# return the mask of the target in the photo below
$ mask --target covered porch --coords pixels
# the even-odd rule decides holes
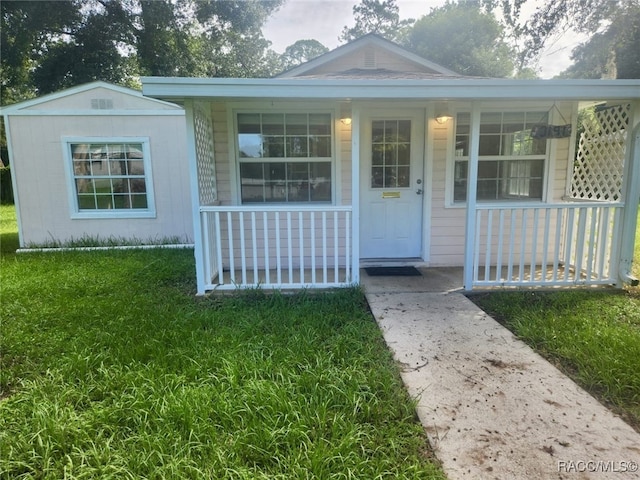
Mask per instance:
[[[279,79],[150,79],[144,79],[144,94],[183,103],[186,111],[194,211],[196,267],[199,293],[240,288],[294,289],[342,287],[361,283],[360,272],[362,261],[411,263],[421,267],[462,267],[459,288],[532,287],[619,285],[629,281],[640,187],[640,113],[637,81],[532,81],[486,80],[375,81]],[[222,183],[241,184],[237,162],[221,142],[237,142],[237,106],[263,101],[266,95],[273,104],[293,105],[297,102],[331,105],[334,153],[332,168],[333,195],[328,203],[243,203],[239,195],[221,200],[217,193]],[[363,252],[362,227],[373,218],[362,214],[368,203],[361,190],[367,186],[363,165],[371,154],[364,139],[371,136],[372,110],[392,107],[396,110],[389,118],[410,118],[401,111],[420,105],[415,124],[421,136],[420,183],[410,185],[411,193],[421,198],[421,239],[418,255],[372,258]],[[562,98],[564,113],[547,118],[551,126],[569,117],[571,135],[563,141],[566,157],[561,159],[552,137],[545,164],[544,194],[538,201],[484,201],[478,191],[478,179],[482,180],[482,114],[515,103],[526,109],[538,104],[555,105]],[[457,112],[468,112],[465,203],[437,205],[444,178],[449,179],[458,131],[455,126]],[[434,255],[438,242],[446,244],[446,232],[436,239],[438,223],[446,224],[448,215],[463,218],[460,253],[445,258]],[[600,112],[578,122],[581,107],[605,106]],[[443,107],[452,113],[452,122],[443,126],[434,120]],[[399,188],[379,192],[380,198],[393,198]]]

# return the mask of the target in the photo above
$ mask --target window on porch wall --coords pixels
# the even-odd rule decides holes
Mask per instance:
[[[243,204],[252,203],[330,203],[332,199],[332,146],[333,142],[332,127],[332,116],[328,113],[237,113],[237,124],[238,160],[240,165],[241,199]]]
[[[486,112],[481,114],[477,195],[478,201],[542,200],[543,184],[547,154],[547,141],[531,137],[532,126],[547,123],[548,113],[535,112]],[[470,136],[470,113],[458,113],[456,121],[453,200],[457,203],[466,201]]]

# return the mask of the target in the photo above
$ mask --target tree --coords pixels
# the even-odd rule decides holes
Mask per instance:
[[[2,86],[2,104],[97,79],[127,85],[136,84],[138,75],[202,76],[207,75],[264,76],[276,72],[279,62],[273,62],[275,54],[268,49],[269,44],[262,36],[261,27],[270,14],[282,4],[282,0],[74,0],[39,2],[1,0],[0,4],[2,23],[2,43],[0,47],[0,82]]]
[[[361,0],[361,3],[353,7],[353,12],[356,25],[350,28],[345,26],[339,38],[340,41],[348,42],[370,33],[376,33],[390,40],[401,41],[404,32],[409,26],[413,24],[413,20],[406,20],[400,21],[399,14],[399,9],[395,0]]]
[[[313,39],[306,39],[304,40],[299,40],[286,48],[282,56],[283,69],[290,69],[328,52],[328,48],[318,41]]]
[[[517,71],[529,66],[534,65],[547,43],[556,33],[565,31],[571,28],[580,32],[598,32],[604,25],[612,20],[621,9],[628,5],[637,4],[639,0],[546,0],[536,2],[537,7],[532,15],[528,18],[523,15],[522,8],[529,0],[481,0],[482,7],[489,13],[496,11],[500,13],[509,36],[518,51]]]
[[[586,43],[577,47],[572,53],[573,64],[559,76],[567,78],[640,78],[640,27],[640,3],[623,6],[604,32],[594,34]]]
[[[448,1],[443,7],[432,9],[430,13],[417,21],[406,37],[406,45],[422,56],[461,74],[474,76],[507,77],[513,75],[514,65],[514,52],[504,38],[504,29],[496,19],[490,14],[482,12],[479,5],[471,2],[454,3]]]

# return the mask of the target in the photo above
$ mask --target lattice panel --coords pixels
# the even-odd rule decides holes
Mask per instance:
[[[212,124],[209,116],[198,108],[194,108],[194,120],[195,140],[197,167],[200,205],[212,205],[217,199],[217,189],[214,157],[213,134]]]
[[[630,104],[607,107],[600,110],[583,122],[584,130],[581,134],[572,178],[571,191],[571,196],[576,199],[616,201],[620,199],[624,165],[626,138],[630,112]]]

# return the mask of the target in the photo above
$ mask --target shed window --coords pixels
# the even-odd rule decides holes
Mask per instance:
[[[332,202],[332,146],[333,142],[332,125],[332,116],[328,113],[238,113],[237,118],[237,138],[240,169],[241,195],[242,203],[295,202],[299,203]]]
[[[113,141],[109,140],[88,139],[67,141],[67,145],[73,202],[72,206],[78,216],[148,216],[153,213],[153,205],[152,190],[150,178],[149,151],[147,140]]]
[[[481,114],[480,127],[477,195],[478,201],[541,200],[543,195],[543,184],[547,151],[547,140],[537,139],[531,136],[531,130],[535,124],[547,124],[547,112],[485,112]],[[466,201],[470,130],[470,113],[458,113],[456,121],[453,201],[458,202]]]

